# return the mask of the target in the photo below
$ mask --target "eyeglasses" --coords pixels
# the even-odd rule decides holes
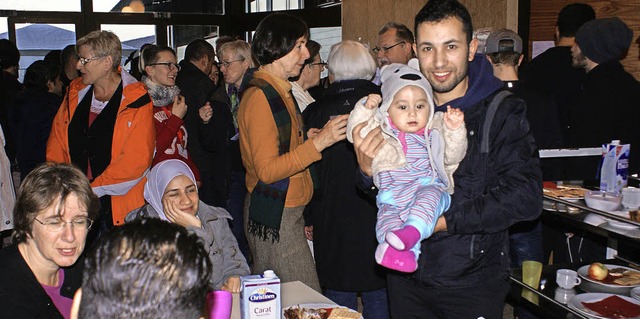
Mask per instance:
[[[45,227],[48,231],[57,232],[61,231],[65,228],[66,224],[71,224],[73,229],[81,230],[85,231],[89,230],[92,225],[93,221],[87,217],[78,217],[73,220],[68,222],[59,217],[54,217],[41,221],[36,218],[33,219],[38,222]]]
[[[175,70],[179,71],[181,70],[181,66],[178,64],[171,62],[158,62],[154,63],[148,64],[148,66],[163,65],[169,68],[169,70]]]
[[[405,41],[401,41],[397,43],[387,47],[375,47],[371,50],[375,53],[379,53],[381,51],[386,54],[389,50],[401,44],[407,43]]]
[[[316,66],[316,65],[321,67],[322,68],[326,67],[327,63],[321,60],[322,61],[310,63],[310,65],[315,66]]]
[[[102,56],[98,56],[90,58],[79,57],[79,61],[83,66],[92,61],[95,60],[96,60],[104,57]]]
[[[226,68],[228,68],[231,64],[235,62],[244,61],[245,59],[246,58],[242,58],[240,59],[229,61],[222,61],[220,62],[220,66],[222,66]]]

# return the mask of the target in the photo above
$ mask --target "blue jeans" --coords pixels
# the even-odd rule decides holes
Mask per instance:
[[[389,315],[388,300],[386,287],[378,290],[360,292],[362,298],[363,308],[363,319],[388,319]],[[324,295],[341,306],[356,310],[358,306],[357,299],[358,292],[349,292],[326,289],[324,291]]]

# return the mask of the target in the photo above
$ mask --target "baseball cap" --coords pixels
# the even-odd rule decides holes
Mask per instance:
[[[513,52],[522,53],[522,40],[518,34],[511,30],[507,29],[501,29],[490,33],[486,41],[484,49],[485,54],[501,52]]]

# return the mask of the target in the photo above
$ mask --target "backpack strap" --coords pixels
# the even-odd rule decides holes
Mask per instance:
[[[483,125],[483,134],[481,142],[481,154],[488,154],[490,150],[489,142],[490,136],[490,131],[492,123],[498,107],[504,99],[508,96],[512,95],[513,93],[507,90],[502,90],[495,95],[488,108]]]

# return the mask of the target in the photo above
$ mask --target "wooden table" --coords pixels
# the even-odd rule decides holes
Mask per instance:
[[[281,293],[282,297],[281,301],[281,305],[283,309],[287,307],[305,303],[320,303],[336,305],[333,301],[299,281],[294,281],[281,284]],[[239,294],[233,294],[233,303],[231,317],[233,319],[241,319],[240,310],[240,298]]]

